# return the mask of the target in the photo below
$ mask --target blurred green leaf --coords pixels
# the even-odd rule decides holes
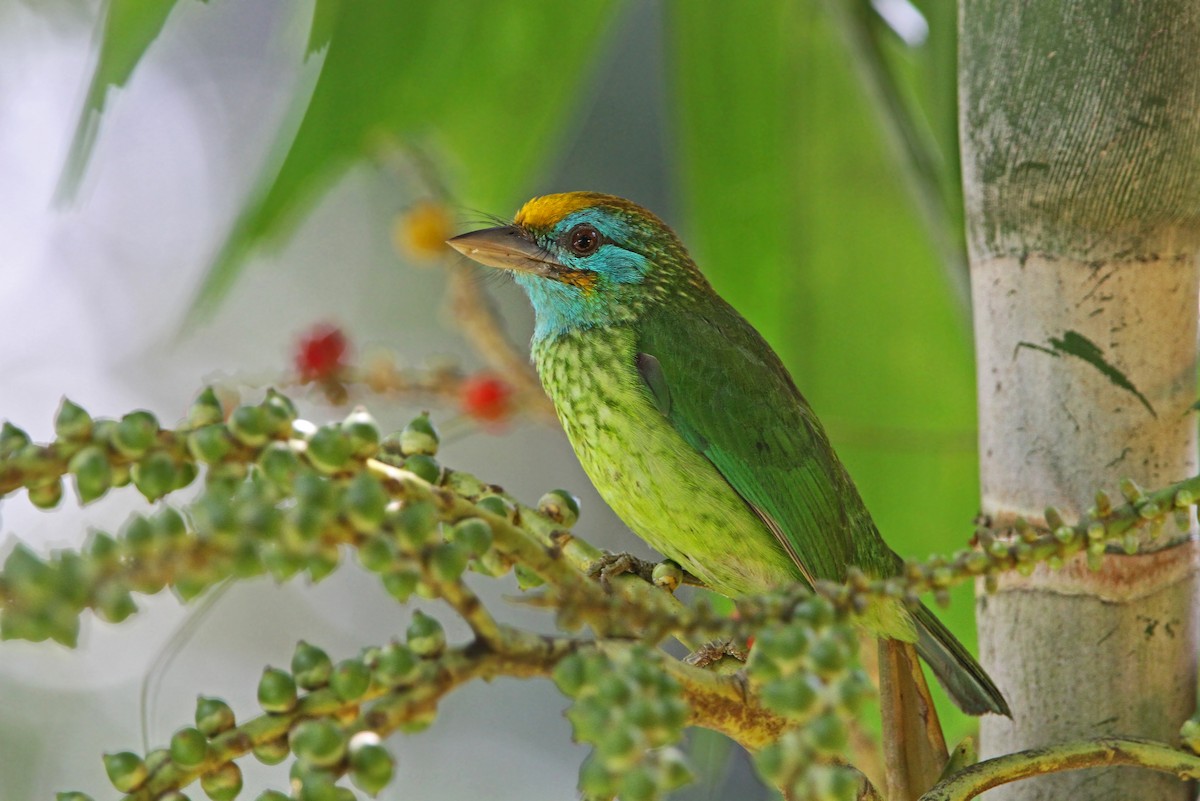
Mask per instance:
[[[279,145],[287,151],[278,170],[263,176],[253,197],[243,210],[201,289],[194,311],[209,312],[229,288],[248,254],[266,241],[276,240],[324,189],[360,158],[386,156],[413,146],[454,157],[449,184],[460,193],[456,200],[481,208],[507,208],[532,171],[553,147],[553,135],[572,111],[571,94],[606,34],[617,0],[591,0],[569,3],[541,0],[515,5],[500,3],[441,3],[418,0],[366,3],[349,0],[317,0],[309,49],[323,53],[324,64],[297,132]]]
[[[952,47],[956,40],[955,19],[938,9],[937,26],[926,38],[939,46],[910,46],[884,24],[868,0],[824,4],[834,23],[834,35],[845,43],[866,97],[870,100],[892,158],[938,253],[949,285],[965,315],[969,315],[970,303],[956,134],[957,120],[953,93],[948,104],[939,92],[949,79],[950,90],[955,91],[956,57],[946,58],[945,42],[947,27]],[[932,128],[934,124],[944,131],[946,122],[950,122],[950,140],[939,139]],[[911,16],[925,16],[914,6],[908,6]],[[893,7],[904,7],[904,0],[892,0]]]
[[[974,381],[969,333],[946,288],[938,259],[864,93],[849,52],[820,3],[777,0],[756,4],[754,14],[736,14],[727,3],[675,0],[669,21],[679,140],[679,164],[687,242],[718,290],[746,315],[775,346],[825,424],[890,544],[902,555],[920,556],[964,546],[978,502],[974,426]],[[938,613],[969,642],[973,621],[971,604],[958,595],[954,607]],[[951,713],[952,731],[966,726],[961,717]]]
[[[178,0],[108,0],[104,9],[98,59],[75,130],[67,159],[57,190],[57,197],[60,202],[70,201],[76,193],[92,151],[100,119],[110,88],[124,86],[143,55],[158,36]]]

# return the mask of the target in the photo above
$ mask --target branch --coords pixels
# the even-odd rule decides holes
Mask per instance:
[[[1200,758],[1162,743],[1128,738],[1103,738],[1028,750],[991,759],[969,766],[938,784],[921,797],[920,801],[967,801],[996,786],[1040,775],[1070,771],[1093,767],[1134,766],[1173,774],[1182,780],[1200,779]]]

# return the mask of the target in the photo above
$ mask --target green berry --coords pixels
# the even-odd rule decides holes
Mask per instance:
[[[412,619],[406,633],[408,645],[418,656],[426,658],[434,658],[438,656],[444,651],[446,644],[446,638],[444,630],[440,622],[418,610],[414,610]]]
[[[374,418],[361,406],[353,410],[342,423],[342,431],[348,440],[351,454],[359,458],[368,458],[374,456],[379,449],[380,441],[380,433]]]
[[[273,425],[272,436],[288,436],[291,431],[292,424],[297,418],[298,414],[295,406],[290,399],[273,388],[269,388],[261,405]]]
[[[136,515],[129,520],[123,531],[123,536],[126,546],[130,552],[139,557],[146,555],[154,549],[155,537],[153,525],[148,519],[140,515]]]
[[[392,597],[401,602],[406,602],[417,588],[420,580],[420,574],[411,568],[400,567],[383,575],[382,582],[385,589]]]
[[[812,596],[797,604],[793,611],[793,619],[799,622],[806,623],[811,629],[822,629],[833,621],[833,609],[828,601],[818,596]]]
[[[616,726],[602,734],[596,744],[597,752],[609,767],[616,772],[626,770],[634,764],[644,748],[644,744],[637,731],[624,726]]]
[[[283,713],[291,711],[297,703],[297,689],[295,680],[289,672],[267,666],[264,670],[258,686],[257,695],[260,706],[267,712],[276,713]]]
[[[313,583],[321,581],[333,572],[340,563],[340,550],[336,544],[330,543],[321,543],[315,553],[311,554],[305,562],[305,566]]]
[[[287,492],[291,490],[294,481],[301,468],[301,461],[291,446],[284,442],[272,442],[261,453],[258,460],[258,465],[264,476],[283,492]]]
[[[121,453],[130,458],[140,458],[154,444],[159,432],[158,421],[153,414],[145,410],[137,410],[124,416],[112,432],[112,445]]]
[[[95,611],[103,619],[111,623],[118,623],[125,620],[137,611],[137,607],[131,596],[129,589],[115,582],[102,585],[95,598]]]
[[[55,434],[58,439],[70,441],[85,441],[91,436],[93,425],[92,417],[81,407],[64,397],[61,402],[55,421]]]
[[[263,407],[244,405],[236,408],[230,416],[228,424],[229,433],[239,442],[246,446],[255,448],[265,445],[277,428],[277,424]]]
[[[431,539],[437,524],[437,513],[432,503],[428,501],[409,501],[399,508],[390,521],[401,544],[414,551],[419,550]]]
[[[317,768],[302,760],[297,760],[292,763],[289,773],[294,796],[301,801],[339,801],[335,782],[336,777],[328,770]]]
[[[849,732],[845,723],[838,717],[830,712],[815,717],[805,728],[806,733],[815,747],[825,752],[839,752],[843,750],[848,742]]]
[[[289,736],[290,745],[297,758],[314,767],[323,768],[336,766],[342,759],[347,749],[347,738],[342,729],[327,719],[313,719],[303,721],[293,728]]]
[[[89,533],[84,546],[84,553],[87,558],[98,566],[106,566],[120,557],[120,546],[112,536],[102,531],[96,530]]]
[[[374,674],[379,683],[388,687],[395,687],[410,682],[418,673],[419,663],[417,657],[411,649],[401,644],[393,642],[388,644],[379,651],[374,667]]]
[[[56,586],[55,573],[52,567],[24,543],[18,543],[5,559],[3,569],[3,577],[13,595],[28,603],[32,601],[39,602],[53,596]]]
[[[23,430],[6,421],[0,428],[0,457],[9,457],[30,444],[31,440]]]
[[[813,644],[810,653],[812,663],[818,672],[828,675],[841,671],[847,667],[849,658],[848,650],[840,640],[833,638],[825,637]]]
[[[394,772],[394,759],[387,750],[376,742],[363,742],[364,736],[369,732],[362,732],[351,741],[350,750],[350,775],[354,784],[369,795],[376,796],[392,779]]]
[[[476,506],[479,510],[508,519],[513,508],[503,498],[497,495],[490,495],[482,498],[476,502]]]
[[[403,464],[404,468],[430,484],[437,484],[441,477],[441,467],[433,457],[422,454],[414,454],[406,458]]]
[[[297,643],[291,662],[291,669],[295,679],[295,683],[307,690],[317,689],[327,684],[333,671],[333,662],[325,651],[302,640]]]
[[[265,765],[277,765],[286,760],[291,753],[291,747],[285,735],[276,739],[255,745],[252,750],[253,756]]]
[[[1194,753],[1200,753],[1200,719],[1193,717],[1184,723],[1181,728],[1179,734],[1183,747]]]
[[[650,801],[658,797],[658,789],[654,779],[646,768],[638,766],[626,771],[621,778],[620,787],[620,795],[621,801]]]
[[[472,556],[479,556],[490,550],[493,540],[493,534],[491,526],[483,518],[473,517],[459,521],[450,531],[449,535],[451,540],[459,544]]]
[[[380,480],[370,473],[365,471],[358,474],[348,485],[344,499],[344,510],[352,526],[361,533],[367,533],[377,530],[384,519],[386,507],[389,499]]]
[[[628,703],[632,697],[633,689],[626,677],[619,673],[610,673],[603,676],[598,685],[598,696],[602,703],[610,707],[621,707]]]
[[[194,430],[188,435],[187,442],[188,450],[195,459],[206,464],[217,464],[223,461],[231,452],[233,448],[233,442],[225,425],[218,423],[200,427]]]
[[[804,716],[812,709],[817,697],[816,691],[804,675],[796,675],[773,681],[764,686],[762,692],[762,701],[766,707],[782,715],[796,718]]]
[[[652,581],[656,586],[661,587],[673,593],[683,582],[684,576],[682,568],[675,561],[667,560],[655,565],[652,572]]]
[[[349,463],[352,453],[351,441],[337,425],[325,425],[318,428],[312,435],[308,442],[307,455],[310,462],[320,471],[326,473],[335,473],[345,468]]]
[[[11,423],[6,421],[4,426],[0,426],[0,457],[8,457],[30,444],[29,434],[18,428]]]
[[[553,681],[562,693],[570,697],[576,697],[586,685],[587,679],[587,671],[584,657],[577,653],[573,653],[562,659],[555,668],[552,674]]]
[[[145,758],[145,762],[148,772],[152,774],[170,764],[172,760],[168,748],[157,748],[148,752]]]
[[[136,487],[151,503],[177,488],[179,478],[177,467],[171,456],[164,452],[159,451],[148,455],[131,467],[131,478]]]
[[[206,387],[198,396],[190,408],[188,414],[188,423],[190,427],[195,428],[222,422],[224,418],[224,410],[212,387]]]
[[[438,450],[440,439],[437,431],[426,412],[409,422],[407,426],[400,432],[399,443],[400,452],[406,456],[419,454],[429,456],[435,456]]]
[[[778,626],[766,629],[761,632],[756,645],[764,654],[776,660],[791,662],[803,656],[809,646],[809,635],[802,626],[794,625]]]
[[[867,675],[860,669],[855,669],[847,674],[838,684],[836,690],[836,698],[840,709],[846,714],[851,716],[857,714],[866,700],[874,695],[875,689]]]
[[[169,753],[172,761],[184,768],[192,768],[202,763],[208,755],[208,740],[203,733],[193,727],[184,727],[175,732],[170,741]]]
[[[227,703],[218,698],[198,696],[195,714],[196,727],[207,736],[211,737],[221,733],[233,727],[236,721],[232,710]]]
[[[68,791],[64,792],[58,792],[55,797],[56,801],[94,801],[93,798],[85,793],[77,791]]]
[[[616,795],[617,788],[616,779],[602,761],[593,755],[583,762],[580,768],[579,779],[579,789],[585,798],[611,798]]]
[[[241,770],[235,762],[228,762],[210,772],[203,774],[200,778],[201,787],[212,801],[233,801],[240,792],[243,786],[243,779]]]
[[[61,501],[63,493],[61,480],[56,479],[46,483],[28,489],[28,498],[35,507],[46,510],[56,508]]]
[[[292,797],[281,792],[274,790],[268,789],[259,794],[254,801],[293,801]],[[268,762],[264,764],[279,764],[276,762]]]
[[[443,542],[434,547],[430,556],[430,565],[433,576],[440,581],[453,582],[458,580],[466,568],[469,559],[469,555],[465,548],[455,542]]]
[[[155,516],[152,520],[155,535],[158,540],[165,543],[175,543],[187,537],[186,523],[179,511],[169,506],[164,506]]]
[[[566,490],[556,489],[545,494],[538,500],[538,511],[567,528],[572,527],[578,520],[580,513],[580,503],[578,498]]]
[[[356,701],[365,694],[370,684],[370,671],[360,659],[348,659],[338,663],[331,675],[329,684],[334,693],[339,699],[349,702]]]
[[[148,771],[142,758],[131,752],[119,752],[103,755],[104,766],[110,781],[118,791],[126,793],[134,791],[144,783],[148,775]]]
[[[396,559],[396,551],[390,540],[380,534],[367,538],[359,547],[357,553],[359,561],[369,572],[382,573],[392,567]]]

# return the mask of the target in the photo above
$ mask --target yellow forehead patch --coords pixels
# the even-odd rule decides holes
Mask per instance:
[[[548,195],[534,198],[529,201],[518,211],[514,221],[517,226],[536,229],[549,229],[573,212],[605,203],[613,198],[599,193],[587,192],[571,192]]]

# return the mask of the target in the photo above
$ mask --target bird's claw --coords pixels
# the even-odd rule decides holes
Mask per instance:
[[[672,594],[683,584],[691,584],[695,586],[703,586],[696,578],[669,559],[656,563],[644,560],[627,553],[616,554],[605,551],[601,557],[589,567],[587,573],[590,578],[597,578],[607,589],[613,579],[625,573],[630,573]]]
[[[628,573],[634,574],[648,582],[653,582],[653,574],[654,564],[627,553],[616,554],[605,551],[601,557],[589,567],[587,572],[589,577],[596,578],[606,587],[610,586],[612,580],[623,574]]]
[[[707,668],[729,657],[743,665],[747,660],[749,652],[747,648],[730,640],[720,640],[707,643],[700,648],[683,659],[683,663],[702,668]]]

